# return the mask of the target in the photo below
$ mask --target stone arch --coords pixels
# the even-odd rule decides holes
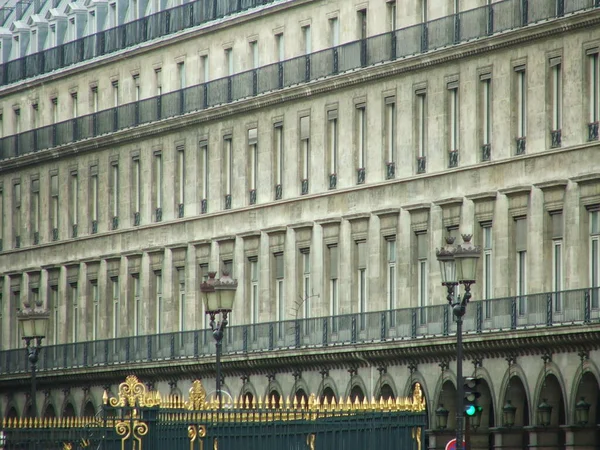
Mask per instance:
[[[435,412],[438,407],[443,404],[445,408],[450,411],[448,423],[448,427],[454,426],[455,418],[455,411],[456,395],[456,377],[455,373],[448,369],[445,369],[443,375],[439,377],[435,387],[433,396],[430,399],[429,406],[427,409],[429,419],[429,423],[434,427],[436,427],[436,421]]]
[[[326,376],[328,377],[323,378],[319,386],[318,391],[318,396],[322,404],[325,397],[327,397],[330,403],[333,397],[336,401],[339,399],[339,395],[336,383],[330,376]]]
[[[390,396],[394,400],[398,395],[398,391],[394,381],[392,377],[387,373],[383,373],[380,377],[376,385],[373,397],[378,400],[382,397],[387,400]]]
[[[405,386],[402,394],[406,397],[412,396],[414,389],[416,383],[419,383],[424,396],[426,400],[426,402],[430,399],[428,387],[424,377],[418,370],[413,372],[412,376],[406,381]],[[429,410],[429,405],[427,402],[426,404]]]
[[[360,375],[353,375],[347,386],[345,398],[351,397],[351,401],[354,403],[356,397],[362,403],[368,392],[365,385],[364,381]]]
[[[501,394],[496,412],[496,423],[501,427],[503,421],[502,410],[508,399],[513,402],[513,406],[517,406],[517,418],[526,409],[526,416],[521,421],[523,426],[532,424],[532,411],[536,411],[532,405],[532,401],[526,375],[522,368],[518,363],[514,363],[511,367],[507,368],[503,377],[499,390]],[[521,412],[519,412],[518,406],[514,404],[514,400],[507,398],[509,383],[511,383],[511,388],[516,390],[520,395],[524,395]],[[512,384],[515,384],[514,389]]]
[[[244,405],[248,404],[248,408],[254,408],[257,396],[255,388],[253,384],[248,380],[242,387],[240,391],[240,397],[242,400]]]
[[[81,404],[80,411],[82,411],[82,417],[94,417],[96,414],[96,406],[95,408],[96,403],[92,394],[88,391],[83,400]]]
[[[20,416],[16,405],[13,401],[10,401],[6,408],[6,418],[12,418],[12,419],[21,417]]]
[[[75,407],[73,403],[70,399],[66,399],[63,405],[61,417],[77,417],[77,413]]]
[[[483,408],[480,425],[481,429],[497,427],[497,415],[498,407],[492,379],[488,370],[482,367],[477,367],[476,372],[477,378],[481,380],[478,391],[479,391],[481,395],[479,403]],[[493,442],[489,445],[493,447]]]
[[[45,405],[42,411],[42,417],[45,418],[55,418],[56,416],[56,410],[52,402],[48,401]]]
[[[553,407],[551,417],[551,425],[565,425],[567,421],[567,416],[568,406],[564,380],[558,366],[551,361],[546,365],[546,369],[542,368],[538,377],[534,398],[535,402],[531,405],[532,412],[537,411],[537,406],[546,398],[549,404]],[[533,415],[534,420],[533,424],[538,425],[537,414]],[[557,390],[559,395],[557,396]]]
[[[306,382],[303,378],[300,378],[294,382],[289,396],[292,402],[298,391],[303,391],[306,397],[305,402],[308,398],[309,394],[310,391]],[[298,401],[300,400],[298,397]]]
[[[589,424],[596,424],[600,423],[600,371],[594,361],[587,359],[583,364],[583,371],[580,364],[574,377],[569,402],[572,406],[569,411],[568,419],[570,423],[576,425],[575,410],[575,406],[582,396],[590,404],[589,417]]]
[[[278,408],[281,402],[283,395],[283,390],[279,382],[275,380],[271,380],[268,385],[265,394],[265,404],[270,406],[272,408]]]

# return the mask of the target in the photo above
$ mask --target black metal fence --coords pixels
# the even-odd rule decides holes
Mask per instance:
[[[446,304],[440,305],[325,317],[233,326],[227,328],[223,346],[223,354],[249,354],[275,350],[330,347],[344,345],[445,336],[455,333],[456,327],[450,307]],[[152,362],[214,358],[215,347],[212,332],[208,329],[101,340],[45,347],[39,356],[38,371],[47,372],[68,369]],[[600,321],[600,288],[592,288],[471,302],[464,317],[463,332],[475,334],[497,331],[549,327],[564,325],[596,323]],[[25,349],[0,351],[0,374],[26,373],[29,367]]]
[[[0,139],[0,160],[14,157],[106,134],[171,117],[205,109],[363,67],[414,55],[573,13],[600,6],[600,0],[504,0],[486,6],[342,45],[197,85],[51,125],[27,131]],[[178,17],[195,17],[195,11],[213,8],[213,0],[198,0],[178,7],[102,33],[103,38],[94,35],[88,38],[102,43],[101,50],[107,52],[122,48],[130,41],[135,44],[136,39],[126,37],[145,30],[141,36],[148,36],[149,23],[153,21],[159,23],[168,22]],[[66,61],[79,61],[75,56],[66,58],[65,54],[97,55],[91,50],[85,51],[84,38],[80,44],[69,43],[45,52],[57,52],[55,56],[36,54],[0,66],[4,82],[12,82],[57,68]],[[238,1],[243,9],[269,2],[265,0],[230,0],[216,3],[226,5],[223,10],[217,9],[218,14],[229,14],[231,6]],[[184,25],[157,25],[156,30],[175,30]],[[84,51],[64,50],[79,45]],[[182,24],[196,22],[180,19]],[[95,48],[99,45],[95,43],[86,47]],[[193,13],[183,14],[189,8]],[[107,42],[115,43],[107,47]]]
[[[162,398],[158,392],[149,390],[134,376],[128,376],[125,382],[120,384],[118,397],[109,398],[105,393],[101,418],[19,419],[3,419],[2,426],[6,439],[5,450],[72,450],[84,448],[111,450],[194,450],[198,449],[243,450],[363,450],[367,449],[390,450],[424,450],[424,430],[428,427],[426,405],[418,382],[411,397],[367,401],[321,401],[314,394],[300,401],[279,399],[277,403],[259,399],[252,401],[237,399],[219,408],[216,400],[208,401],[200,380],[193,381],[187,400],[171,396]]]

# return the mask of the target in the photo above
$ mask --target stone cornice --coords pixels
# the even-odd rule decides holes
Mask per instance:
[[[496,35],[408,57],[318,80],[212,108],[142,125],[110,134],[96,137],[0,162],[0,172],[21,168],[27,165],[91,150],[97,151],[99,147],[111,147],[142,139],[205,122],[218,120],[236,114],[241,114],[295,100],[330,92],[381,79],[398,76],[403,73],[426,69],[433,66],[509,47],[598,24],[600,19],[596,9],[564,18],[550,20],[544,23],[517,29]]]
[[[223,356],[223,370],[226,377],[234,376],[264,374],[275,372],[289,372],[300,366],[305,371],[319,370],[324,366],[331,368],[363,367],[376,366],[384,362],[388,365],[403,365],[409,363],[429,363],[453,360],[456,356],[456,337],[452,335],[425,339],[399,340],[340,346],[282,350]],[[547,348],[552,348],[554,353],[575,352],[600,348],[599,325],[567,325],[569,326],[547,328],[494,332],[482,334],[470,333],[464,335],[465,359],[483,359],[499,357],[540,355],[545,353]],[[140,378],[156,380],[168,380],[179,377],[186,378],[214,374],[215,362],[213,357],[204,357],[197,359],[167,360],[155,363],[132,363],[128,365],[96,366],[93,370],[81,368],[38,373],[39,389],[52,386],[115,383],[121,382],[127,375],[134,373]],[[0,377],[0,393],[14,389],[23,389],[31,385],[28,373]]]

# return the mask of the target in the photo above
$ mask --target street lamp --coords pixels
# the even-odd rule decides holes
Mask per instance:
[[[506,403],[503,408],[503,425],[508,428],[511,428],[515,423],[516,411],[516,407],[512,404],[510,399],[507,399]]]
[[[537,410],[538,418],[538,422],[541,426],[546,427],[550,426],[551,420],[552,406],[548,404],[546,399],[543,399],[542,403],[539,404]]]
[[[40,308],[36,307],[34,308],[27,308],[19,311],[17,318],[18,318],[22,339],[25,341],[27,354],[31,367],[32,380],[31,387],[31,399],[32,403],[31,412],[31,417],[37,417],[36,388],[36,370],[42,341],[46,334],[49,317],[49,312]]]
[[[221,379],[221,358],[222,340],[224,335],[224,331],[228,323],[227,318],[232,309],[235,298],[235,293],[238,285],[237,280],[232,279],[228,272],[224,271],[220,279],[215,279],[216,273],[210,271],[208,280],[202,283],[200,287],[205,308],[205,314],[210,315],[210,324],[216,344],[216,388],[220,410],[222,406]],[[220,319],[216,323],[215,318],[220,313]]]
[[[457,329],[456,333],[457,337],[457,385],[456,438],[457,445],[462,445],[463,439],[464,397],[464,391],[462,369],[463,352],[462,335],[462,319],[465,314],[467,305],[471,297],[470,286],[476,282],[477,263],[481,252],[480,248],[471,243],[472,235],[464,234],[462,236],[464,243],[455,247],[453,237],[446,237],[446,246],[436,251],[436,255],[440,266],[442,281],[442,285],[447,287],[447,300],[452,307],[454,316],[456,317]],[[455,298],[455,288],[460,284],[464,285],[465,292],[462,297]]]
[[[448,421],[449,412],[446,408],[445,409],[443,404],[440,404],[436,411],[435,411],[437,426],[438,429],[442,430],[446,429]]]
[[[576,420],[577,424],[583,426],[587,425],[589,418],[589,411],[591,406],[590,403],[586,402],[584,397],[581,397],[579,403],[578,401],[575,407]]]

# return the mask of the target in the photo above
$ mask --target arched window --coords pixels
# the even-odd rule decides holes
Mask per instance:
[[[362,389],[359,385],[355,385],[352,389],[350,395],[351,401],[353,405],[358,397],[359,402],[362,403],[365,397],[365,395]]]
[[[395,400],[395,396],[392,389],[389,385],[390,384],[383,384],[380,390],[380,394],[379,398],[384,400],[385,401],[386,401],[391,398],[393,400]]]
[[[273,390],[269,393],[267,401],[269,408],[273,409],[277,409],[281,406],[280,405],[281,396],[277,390]]]
[[[43,415],[44,418],[52,418],[56,417],[56,414],[55,409],[53,405],[49,403],[46,407],[44,412]]]
[[[325,387],[322,392],[320,400],[323,404],[326,398],[327,399],[327,403],[331,404],[334,399],[337,401],[334,391],[329,387]]]
[[[63,417],[75,417],[76,415],[74,406],[70,402],[66,404],[66,405],[63,412]]]

